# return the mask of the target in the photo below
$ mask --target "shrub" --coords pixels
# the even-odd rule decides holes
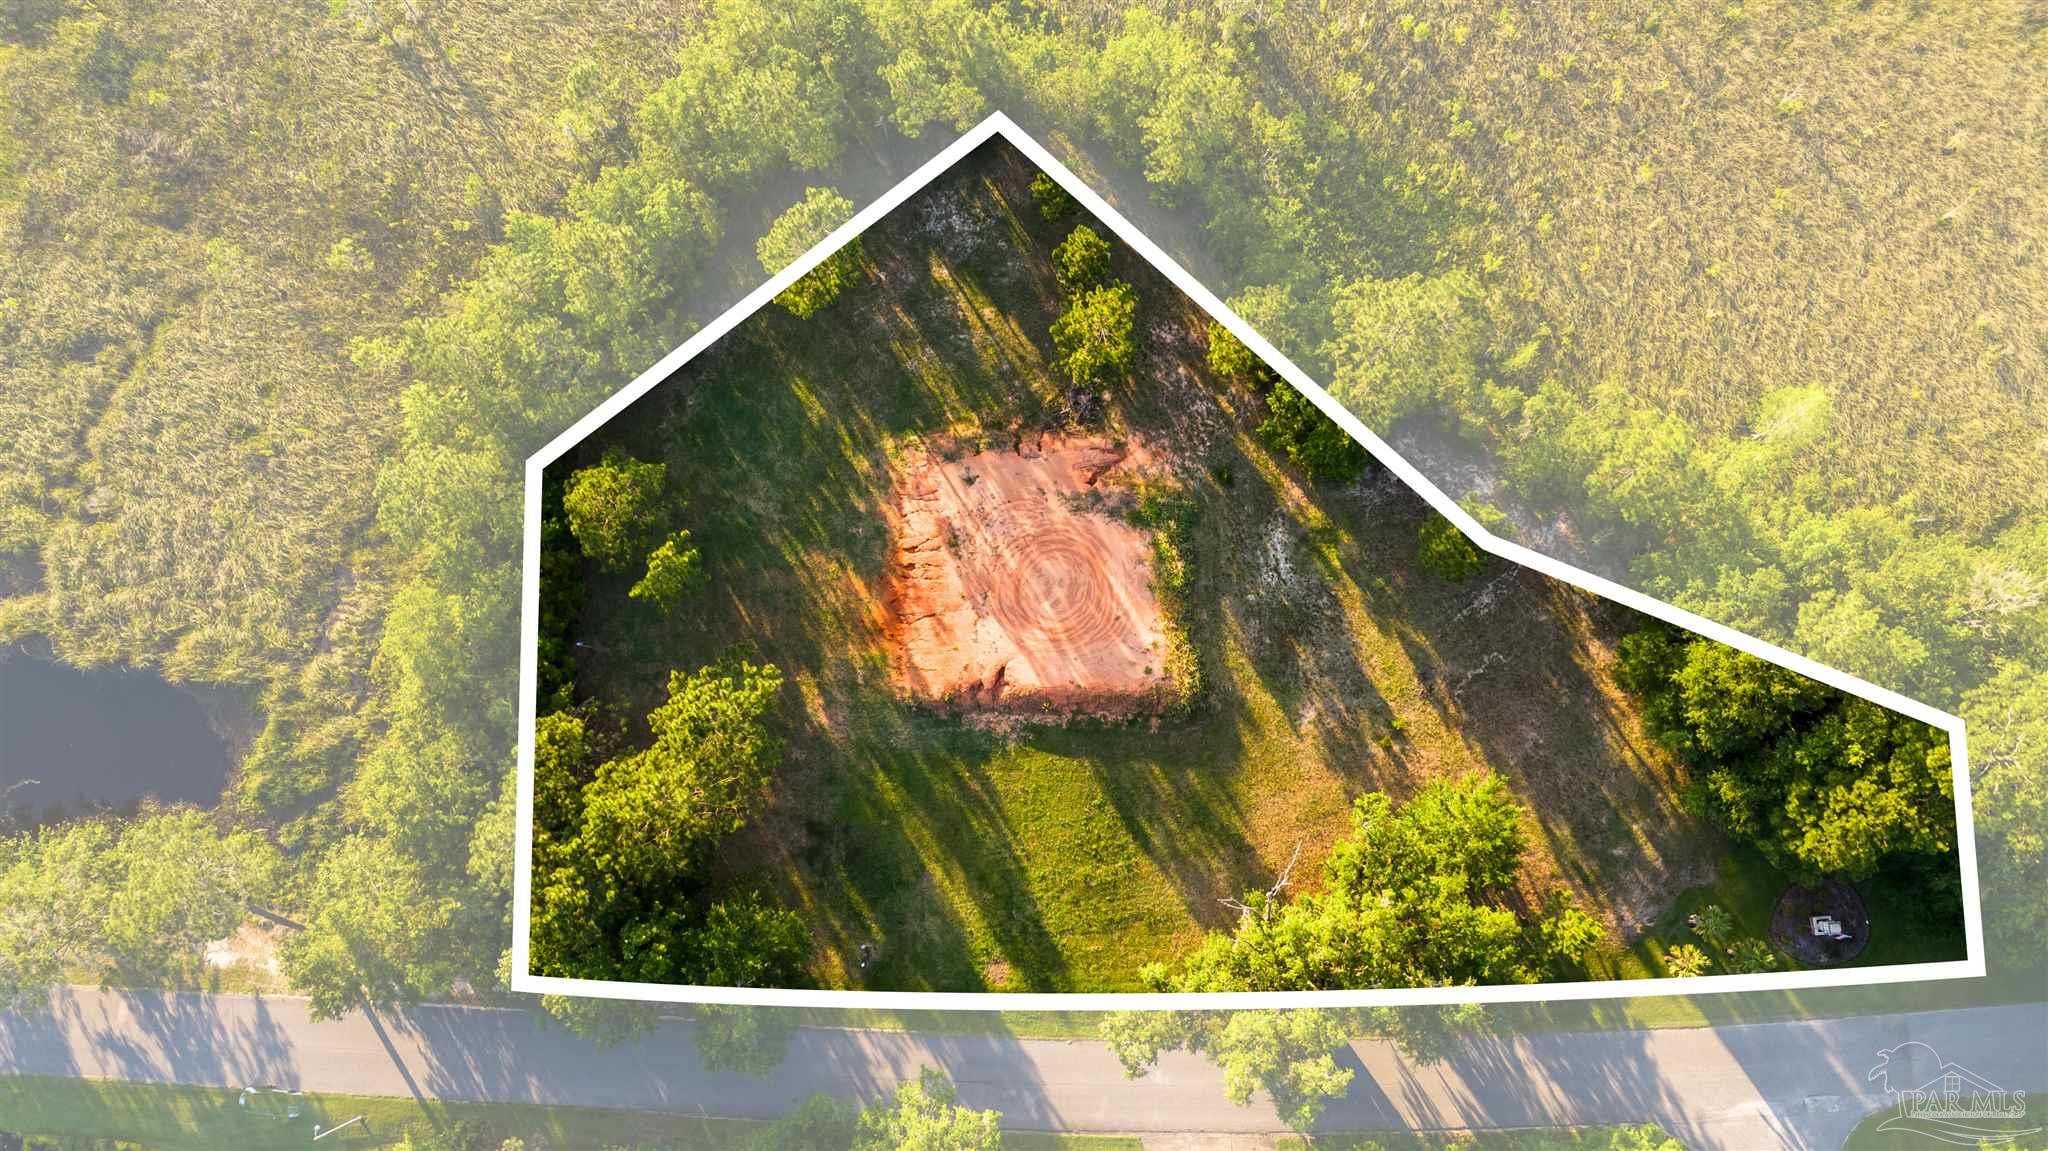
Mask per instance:
[[[1044,219],[1050,222],[1057,222],[1072,214],[1077,206],[1070,194],[1047,173],[1041,172],[1031,180],[1030,194]]]
[[[1314,481],[1344,482],[1357,478],[1370,460],[1365,450],[1346,432],[1292,386],[1275,386],[1267,396],[1268,414],[1257,430],[1268,443],[1282,451]]]
[[[1444,517],[1433,515],[1422,524],[1418,532],[1418,562],[1424,569],[1452,582],[1461,582],[1480,571],[1484,565],[1484,556],[1456,526]]]

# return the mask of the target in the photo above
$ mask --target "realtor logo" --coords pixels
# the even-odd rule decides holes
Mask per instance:
[[[2021,1128],[2015,1125],[2026,1118],[2026,1092],[2006,1090],[1961,1065],[1943,1060],[1934,1047],[1914,1040],[1880,1052],[1866,1080],[1879,1082],[1887,1095],[1896,1099],[1896,1113],[1887,1117],[1877,1128],[1882,1131],[1905,1131],[1961,1146],[2001,1146],[2042,1130],[2038,1127]]]

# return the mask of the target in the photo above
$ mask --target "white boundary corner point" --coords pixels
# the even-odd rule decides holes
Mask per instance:
[[[526,463],[514,898],[511,989],[521,992],[646,1001],[800,1007],[853,1007],[921,1010],[1038,1011],[1174,1010],[1533,1002],[1801,989],[1978,977],[1986,973],[1964,724],[1962,719],[1492,535],[1002,112],[988,117],[541,449]],[[541,483],[546,466],[688,362],[841,247],[996,135],[1016,147],[1176,286],[1216,319],[1483,550],[1943,729],[1950,735],[1960,873],[1964,896],[1966,959],[1943,962],[1781,973],[1514,985],[1237,993],[1044,993],[848,991],[675,985],[546,977],[529,974],[528,937],[531,893],[533,788],[539,606]]]

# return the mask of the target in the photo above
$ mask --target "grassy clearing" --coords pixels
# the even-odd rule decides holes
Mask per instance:
[[[1700,942],[1686,919],[1704,905],[1718,905],[1731,914],[1735,925],[1731,937],[1769,938],[1769,918],[1789,880],[1749,845],[1735,844],[1722,859],[1714,884],[1689,889],[1643,934],[1626,948],[1600,958],[1599,975],[1609,978],[1647,978],[1667,975],[1663,956],[1674,944]],[[1909,892],[1897,890],[1881,877],[1857,886],[1871,915],[1873,930],[1868,947],[1846,966],[1863,967],[1964,959],[1961,938],[1926,922]]]
[[[580,624],[579,689],[634,722],[655,703],[669,667],[701,665],[736,643],[781,666],[790,682],[782,717],[789,755],[769,814],[725,851],[726,884],[770,890],[814,923],[821,984],[889,989],[1131,990],[1142,963],[1170,958],[1230,919],[1220,900],[1269,884],[1299,846],[1298,882],[1314,883],[1314,862],[1347,827],[1351,798],[1373,788],[1404,794],[1428,778],[1490,766],[1531,807],[1526,897],[1563,881],[1618,928],[1655,918],[1674,891],[1708,879],[1716,839],[1675,808],[1676,766],[1648,740],[1607,673],[1613,640],[1635,617],[1524,571],[1493,567],[1461,585],[1421,573],[1413,562],[1426,508],[1391,476],[1311,488],[1252,435],[1260,401],[1208,375],[1197,311],[1126,252],[1115,270],[1138,288],[1141,365],[1135,382],[1112,395],[1110,429],[1165,447],[1194,506],[1188,542],[1193,578],[1184,620],[1210,685],[1206,702],[1184,721],[995,728],[963,724],[899,702],[889,684],[880,590],[888,548],[892,462],[934,439],[998,448],[1057,408],[1063,388],[1047,369],[1046,331],[1059,303],[1045,255],[1061,235],[1029,209],[1027,164],[993,146],[866,236],[868,281],[807,322],[767,309],[557,466],[574,468],[614,444],[669,465],[712,578],[697,605],[663,622],[626,598],[623,578],[590,571],[590,603]],[[851,962],[863,941],[880,952],[866,973]]]
[[[241,1151],[294,1151],[310,1146],[378,1149],[399,1142],[408,1127],[426,1123],[476,1122],[533,1146],[590,1149],[614,1147],[661,1148],[670,1151],[719,1151],[747,1147],[766,1122],[611,1110],[514,1104],[421,1103],[410,1099],[310,1093],[302,1097],[304,1116],[289,1122],[252,1113],[237,1104],[238,1092],[230,1089],[37,1077],[0,1077],[0,1129],[50,1137],[130,1140],[161,1151],[212,1151],[229,1146]],[[1011,1151],[1138,1151],[1136,1137],[1005,1132],[1003,1146]],[[312,1124],[332,1127],[360,1115],[364,1121],[311,1144]]]

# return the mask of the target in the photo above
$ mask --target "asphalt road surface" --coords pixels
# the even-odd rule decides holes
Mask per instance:
[[[1152,1133],[1268,1134],[1285,1129],[1263,1098],[1242,1109],[1224,1098],[1219,1072],[1198,1056],[1170,1055],[1143,1079],[1129,1080],[1101,1042],[817,1029],[799,1030],[777,1072],[763,1080],[701,1069],[685,1022],[669,1023],[639,1042],[601,1050],[526,1011],[431,1005],[315,1023],[300,998],[118,992],[80,987],[54,992],[47,1012],[0,1015],[0,1072],[232,1086],[265,1082],[317,1091],[626,1108],[731,1116],[776,1116],[812,1092],[871,1098],[930,1064],[946,1070],[969,1105],[1002,1109],[1006,1125],[1027,1129]],[[1659,1122],[1693,1148],[1747,1151],[1777,1147],[1834,1151],[1862,1116],[1892,1102],[1870,1075],[1882,1052],[1912,1040],[2008,1090],[2048,1089],[2048,1003],[2017,1006],[1693,1029],[1567,1033],[1480,1038],[1447,1064],[1416,1066],[1382,1042],[1356,1042],[1345,1057],[1356,1073],[1349,1096],[1328,1108],[1325,1129],[1476,1128]]]

